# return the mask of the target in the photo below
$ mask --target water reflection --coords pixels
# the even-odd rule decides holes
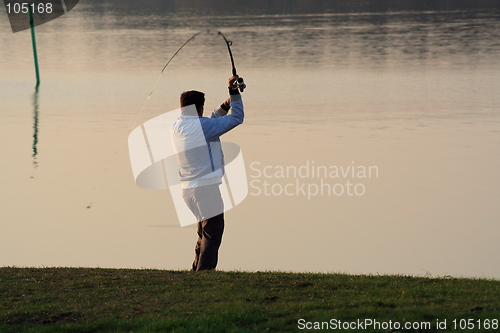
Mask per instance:
[[[38,151],[37,144],[38,146],[38,135],[39,127],[38,129],[39,117],[39,85],[36,85],[32,100],[33,100],[33,111],[34,109],[33,116],[33,143],[32,147],[33,155],[32,153],[33,160],[33,164],[34,168],[38,168],[38,163],[37,159]]]
[[[223,31],[235,44],[233,51],[237,62],[249,67],[262,67],[281,68],[289,66],[297,67],[350,68],[396,67],[403,68],[424,66],[465,66],[474,68],[496,66],[500,49],[500,16],[499,11],[418,12],[366,13],[330,14],[326,13],[286,15],[203,16],[161,15],[157,13],[142,16],[134,12],[122,14],[123,8],[110,8],[97,13],[100,6],[91,7],[82,5],[75,14],[84,21],[84,28],[70,26],[79,39],[66,43],[64,48],[59,47],[58,39],[64,36],[49,25],[45,26],[44,42],[54,47],[45,47],[44,51],[47,58],[61,60],[43,64],[46,71],[64,68],[86,72],[90,71],[104,73],[117,69],[132,72],[152,70],[157,71],[160,63],[190,36],[197,31],[207,28]],[[175,62],[205,68],[219,66],[222,62],[221,44],[217,37],[203,35]],[[11,68],[10,59],[22,56],[19,48],[0,48],[0,67]],[[8,42],[7,36],[0,35],[0,43]]]
[[[448,1],[444,0],[428,1],[413,1],[403,0],[399,1],[385,0],[343,0],[331,1],[319,0],[297,1],[278,1],[264,0],[248,1],[216,0],[209,1],[189,0],[149,0],[145,1],[123,0],[111,0],[104,2],[97,0],[88,0],[84,2],[96,8],[96,12],[111,11],[132,16],[139,15],[153,15],[158,14],[162,16],[169,15],[178,16],[241,15],[270,15],[293,14],[338,13],[379,13],[390,12],[471,10],[475,9],[492,10],[500,9],[500,4],[495,1],[480,1],[460,0]],[[80,8],[84,5],[80,4]]]

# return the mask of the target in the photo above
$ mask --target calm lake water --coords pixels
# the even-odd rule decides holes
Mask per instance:
[[[197,236],[194,227],[180,228],[169,191],[141,189],[134,184],[127,147],[128,131],[150,118],[178,108],[178,96],[184,90],[196,89],[206,92],[206,109],[214,108],[227,98],[226,81],[231,74],[230,59],[218,29],[232,41],[236,67],[249,86],[243,94],[246,112],[245,124],[224,136],[224,140],[240,145],[247,170],[249,194],[243,203],[226,213],[226,229],[220,255],[219,270],[267,270],[489,277],[500,278],[500,12],[489,10],[364,13],[223,13],[171,13],[162,8],[136,11],[83,2],[66,15],[36,29],[42,83],[36,95],[34,89],[35,76],[29,30],[12,34],[5,11],[0,11],[0,180],[0,265],[33,266],[84,266],[189,269]],[[166,61],[187,39],[200,30],[201,34],[187,45],[166,69],[143,111],[139,114]]]

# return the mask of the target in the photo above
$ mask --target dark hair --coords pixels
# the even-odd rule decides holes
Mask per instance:
[[[180,106],[183,107],[193,104],[195,104],[196,108],[198,109],[202,106],[204,106],[205,100],[205,94],[201,92],[192,90],[193,91],[187,91],[182,93],[180,97]]]

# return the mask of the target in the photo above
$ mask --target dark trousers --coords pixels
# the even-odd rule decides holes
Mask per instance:
[[[198,239],[195,248],[195,258],[192,266],[192,270],[195,271],[208,270],[215,269],[218,261],[218,250],[220,246],[224,229],[224,217],[223,213],[206,220],[198,222]]]
[[[218,261],[218,250],[220,246],[224,229],[224,206],[218,184],[191,188],[182,190],[184,200],[197,219],[198,223],[198,239],[195,248],[195,258],[192,267],[192,271],[215,269]]]

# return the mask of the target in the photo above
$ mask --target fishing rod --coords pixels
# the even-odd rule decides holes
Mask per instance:
[[[235,66],[233,57],[232,52],[230,46],[232,45],[232,41],[229,41],[220,30],[218,33],[223,38],[226,43],[228,50],[232,66],[232,74],[233,76],[237,76],[237,72]],[[246,87],[246,85],[244,82],[243,78],[239,77],[235,82],[238,88],[242,93]]]
[[[146,105],[153,93],[163,73],[166,68],[171,62],[179,53],[183,48],[185,46],[197,36],[203,32],[203,29],[193,35],[180,46],[177,50],[170,58],[164,66],[160,72],[159,76],[151,92],[146,99],[144,104],[129,131],[130,133],[137,123],[137,121],[142,114]],[[232,41],[228,40],[221,31],[218,31],[218,35],[220,35],[224,40],[227,46],[230,57],[232,68],[232,72],[233,76],[237,76],[237,72],[235,67],[234,60],[230,46],[232,45]],[[239,90],[243,92],[246,87],[243,78],[239,77],[235,82]],[[210,35],[210,30],[208,29],[205,31]]]
[[[179,53],[190,41],[194,40],[196,36],[200,35],[204,31],[202,30],[193,35],[180,46],[177,50],[169,59],[163,67],[151,91],[133,123],[129,130],[129,133],[134,129],[145,108],[155,89],[163,73],[167,67],[171,62]],[[229,53],[231,61],[233,75],[236,76],[237,74],[231,49],[232,42],[228,40],[222,33],[223,32],[218,31],[218,34],[222,36],[226,43]],[[241,92],[246,88],[243,78],[238,78],[236,81],[236,85]],[[94,201],[91,201],[87,208],[91,208]],[[114,153],[116,155],[122,150],[120,149]],[[206,29],[207,33],[210,34],[210,29]],[[111,167],[109,166],[103,171],[106,171]],[[92,189],[95,190],[100,186],[97,186]]]

